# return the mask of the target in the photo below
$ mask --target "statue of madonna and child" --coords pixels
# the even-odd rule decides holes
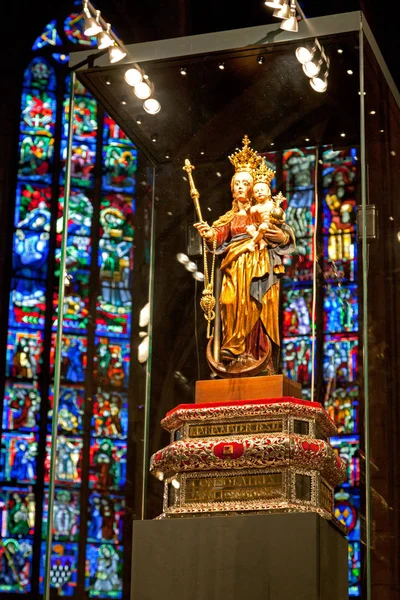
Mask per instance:
[[[207,350],[207,359],[212,370],[221,377],[236,377],[260,374],[275,374],[280,345],[279,322],[279,307],[280,279],[284,272],[282,257],[295,251],[295,237],[292,229],[285,221],[285,214],[280,205],[285,198],[280,193],[272,198],[270,184],[275,175],[261,156],[250,147],[250,141],[246,134],[243,140],[243,147],[228,158],[236,170],[231,180],[232,208],[210,226],[202,219],[199,204],[199,194],[195,187],[191,173],[194,168],[187,159],[184,168],[188,172],[192,195],[200,221],[194,225],[203,239],[206,253],[221,257],[220,270],[222,275],[221,292],[219,297],[222,333],[217,361],[211,350],[211,338]],[[214,317],[213,280],[209,281],[205,257],[205,287],[201,303],[206,319],[210,322]]]

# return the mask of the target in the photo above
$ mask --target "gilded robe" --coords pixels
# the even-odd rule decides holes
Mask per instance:
[[[246,233],[246,227],[252,223],[251,215],[235,215],[231,221],[223,225],[213,226],[217,239],[216,254],[225,254],[221,264],[222,284],[220,299],[222,327],[222,349],[228,350],[235,355],[248,354],[256,359],[268,352],[272,341],[276,346],[280,346],[279,325],[279,280],[284,271],[281,258],[284,254],[291,254],[295,249],[295,241],[292,229],[284,223],[281,228],[290,235],[290,241],[283,247],[273,244],[261,250],[257,245],[254,253],[246,248],[251,237]]]

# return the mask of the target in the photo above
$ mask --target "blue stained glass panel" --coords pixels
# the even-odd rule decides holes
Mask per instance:
[[[32,564],[33,544],[31,540],[26,540],[9,538],[1,539],[0,550],[0,592],[24,594],[29,593],[31,589],[31,574]]]
[[[73,335],[64,335],[62,339],[61,362],[61,379],[73,383],[83,383],[85,379],[85,374],[87,362],[87,338]],[[54,374],[56,336],[53,332],[52,341],[52,345],[50,353],[50,367],[51,375]]]
[[[56,90],[56,80],[55,71],[49,62],[40,57],[34,57],[24,73],[23,84],[24,88],[34,88],[43,90],[54,91]]]
[[[283,318],[282,327],[282,335],[285,337],[299,335],[306,335],[311,333],[312,290],[308,288],[294,289],[288,289],[284,288],[282,292]]]
[[[30,329],[43,329],[45,321],[46,300],[45,293],[46,293],[45,282],[28,279],[12,279],[9,309],[9,327],[24,327]]]
[[[22,134],[20,137],[20,155],[18,177],[27,181],[39,181],[43,183],[51,183],[51,169],[53,161],[54,141],[52,137],[40,135],[26,135]]]
[[[94,179],[93,169],[95,163],[96,149],[93,141],[79,142],[74,141],[72,145],[71,168],[71,185],[85,188],[89,188],[93,187]],[[61,155],[63,167],[60,177],[60,184],[63,185],[65,177],[65,165],[67,153],[67,142],[64,138],[61,142]]]
[[[43,348],[43,335],[41,331],[13,330],[9,330],[8,334],[7,349],[6,375],[14,378],[33,379],[37,379],[41,369],[41,356]]]
[[[134,193],[136,184],[135,179],[135,175],[137,167],[137,150],[132,146],[121,145],[113,142],[108,145],[103,147],[103,190],[130,193]]]
[[[334,514],[337,519],[345,525],[348,531],[348,539],[352,541],[360,539],[360,492],[358,488],[350,490],[342,488],[335,492],[334,499],[335,503]]]
[[[56,114],[56,102],[54,94],[46,91],[32,90],[24,90],[22,95],[21,118],[20,132],[29,135],[43,135],[52,136],[54,132]]]
[[[128,408],[127,395],[119,392],[112,391],[110,392],[99,389],[93,400],[92,425],[92,435],[99,437],[104,436],[110,438],[126,438],[128,431]]]
[[[111,544],[88,544],[86,558],[86,583],[85,585],[89,598],[122,598],[122,590],[123,548],[120,546],[115,546]]]
[[[103,337],[96,338],[95,371],[96,380],[98,385],[104,387],[111,387],[117,390],[127,389],[129,376],[130,352],[130,345],[127,341],[110,339],[107,335]]]
[[[282,373],[291,379],[292,379],[305,386],[309,386],[311,382],[311,338],[307,337],[290,337],[282,340]]]
[[[56,28],[57,26],[57,21],[52,19],[46,26],[43,32],[35,41],[32,47],[32,50],[37,50],[42,48],[48,45],[53,46],[61,46],[62,42]]]
[[[350,332],[354,332],[358,330],[358,310],[357,285],[346,286],[342,285],[330,285],[325,289],[324,298],[324,331],[329,333]]]
[[[339,385],[355,381],[357,376],[358,368],[358,336],[355,334],[342,335],[338,334],[334,335],[326,336],[324,344],[323,371],[324,381],[330,385]]]
[[[341,435],[358,433],[359,409],[359,400],[358,402],[359,393],[358,386],[354,385],[348,385],[333,390],[328,388],[324,404],[324,406],[330,416],[335,423],[339,433]]]
[[[66,542],[66,543],[57,542],[52,545],[52,550],[50,564],[50,587],[56,591],[57,596],[73,596],[76,592],[78,572],[78,544]],[[39,579],[39,591],[43,594],[44,586],[44,574],[46,550],[46,545],[43,541],[41,548],[40,574]]]
[[[54,541],[78,541],[79,537],[80,511],[80,493],[73,490],[60,488],[56,488],[54,495],[53,530],[53,537]],[[49,494],[46,490],[44,500],[42,526],[42,539],[46,539],[47,533],[48,509],[48,500]]]
[[[51,204],[51,198],[52,194],[50,186],[42,186],[38,184],[22,183],[18,183],[17,187],[14,226],[17,228],[24,229],[30,229],[50,232]]]
[[[63,434],[70,435],[82,434],[83,428],[84,400],[85,396],[85,392],[83,388],[71,385],[67,387],[61,386],[60,393],[58,411],[58,431]],[[54,392],[53,387],[49,387],[49,402],[50,408],[48,414],[48,419],[47,428],[49,433],[51,433],[53,412]]]
[[[0,490],[0,533],[1,539],[8,537],[18,538],[32,536],[34,532],[35,516],[36,505],[35,504],[35,496],[31,489],[27,487],[16,487],[2,486]]]
[[[56,457],[57,462],[56,473],[56,480],[58,484],[68,484],[79,485],[81,482],[81,468],[83,443],[82,438],[74,438],[59,434],[57,438]],[[45,483],[49,483],[50,460],[51,448],[51,436],[47,436],[46,441],[45,473],[44,478]]]
[[[74,104],[73,137],[74,141],[90,141],[94,142],[97,134],[97,101],[88,95],[85,96],[76,96]],[[63,107],[63,136],[66,140],[68,137],[69,101],[69,96],[64,100]]]
[[[53,53],[52,56],[54,59],[55,60],[61,64],[63,64],[68,63],[69,59],[69,55],[68,54],[58,53]]]
[[[87,537],[89,542],[96,542],[119,543],[122,541],[123,530],[124,499],[107,493],[92,493],[89,498],[88,531]]]
[[[85,36],[83,32],[84,22],[83,13],[72,13],[65,19],[64,26],[64,30],[65,34],[70,42],[84,46],[91,47],[97,47],[97,40],[96,36],[89,37]]]
[[[333,437],[329,440],[332,446],[343,461],[346,466],[347,477],[346,481],[342,483],[342,487],[357,487],[360,483],[360,468],[359,445],[359,438],[358,434],[353,436]]]
[[[99,490],[114,490],[121,491],[126,482],[126,457],[127,445],[126,441],[103,438],[96,438],[91,440],[90,451],[90,459],[89,482],[90,487]]]
[[[36,434],[14,433],[3,432],[1,441],[0,464],[0,480],[18,483],[34,483],[36,479],[36,461],[38,449],[38,440]]]
[[[93,206],[91,200],[84,191],[77,189],[72,189],[70,195],[68,209],[68,235],[86,237],[90,237],[91,233],[93,212]],[[60,232],[62,228],[62,218],[64,202],[64,188],[60,187],[58,225],[60,226],[56,229]]]
[[[12,430],[37,432],[39,428],[40,409],[41,399],[37,382],[32,384],[12,381],[6,381],[4,396],[3,415],[2,426],[3,430]]]

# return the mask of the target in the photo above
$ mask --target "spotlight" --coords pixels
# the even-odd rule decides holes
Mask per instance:
[[[151,140],[153,143],[157,142],[158,137],[157,134],[156,135],[155,133],[151,135]]]
[[[307,49],[309,48],[303,47],[298,47],[295,52],[297,60],[303,65],[312,61],[315,51],[315,45],[312,50]]]
[[[224,70],[225,68],[225,64],[224,62],[220,62],[218,66],[220,70]]]
[[[111,85],[111,80],[108,78],[107,77],[105,81],[106,85]]]
[[[343,53],[343,49],[340,48],[336,51],[340,54],[342,54]]]
[[[205,153],[205,151],[204,150],[200,150],[200,155],[204,155]]]
[[[270,145],[273,146],[276,144],[273,142],[272,141]]]
[[[343,133],[340,133],[341,138],[342,137],[346,137],[346,133],[345,132],[341,132]]]
[[[134,92],[137,97],[138,98],[144,100],[148,99],[151,95],[152,91],[151,87],[148,82],[142,81],[140,82],[134,86]]]
[[[157,114],[161,109],[161,104],[154,98],[149,98],[144,101],[143,106],[144,109],[147,113],[152,114]]]
[[[181,67],[180,69],[180,73],[182,76],[186,76],[187,75],[187,71],[185,67]]]
[[[319,76],[318,77],[314,77],[310,79],[310,84],[313,89],[317,92],[322,93],[326,91],[328,86],[327,79],[327,77],[323,77]]]
[[[103,31],[100,32],[97,37],[98,41],[98,48],[99,50],[106,49],[108,48],[114,44],[114,42],[110,34],[110,25],[108,22],[107,26],[107,30],[105,32]]]
[[[291,0],[290,10],[289,13],[289,17],[284,20],[280,25],[280,29],[292,32],[298,32],[298,24],[297,15],[296,2],[295,0]]]
[[[195,280],[200,282],[204,281],[204,274],[199,271],[197,271],[192,274],[192,275]]]
[[[130,68],[129,68],[125,73],[124,77],[127,84],[133,87],[138,84],[143,80],[143,73],[141,69],[137,66],[134,67]]]
[[[182,253],[178,253],[176,256],[178,262],[186,266],[190,261],[189,257],[186,254]]]
[[[288,19],[290,15],[290,9],[289,5],[288,0],[284,0],[282,4],[281,8],[277,9],[273,12],[273,16],[282,19]]]
[[[310,142],[310,138],[305,138],[305,142]]]
[[[349,69],[347,71],[348,76],[349,75],[353,75],[354,74],[353,70]]]
[[[262,64],[265,62],[265,57],[260,55],[260,56],[257,57],[257,63],[261,65]]]
[[[87,5],[87,2],[85,2],[84,7],[84,27],[83,31],[85,36],[92,37],[98,34],[103,30],[99,22],[100,11],[96,10],[96,19],[92,17]]]
[[[127,101],[125,97],[122,97],[121,102],[121,104],[125,106],[126,104],[127,106]]]
[[[123,59],[127,54],[121,47],[116,44],[109,48],[109,57],[110,63],[116,63]]]
[[[140,125],[142,124],[141,118],[139,116],[136,118],[136,122],[139,126]]]
[[[170,159],[170,152],[168,151],[166,151],[165,156],[166,159]]]
[[[375,115],[376,113],[376,111],[374,110],[372,110],[368,113],[371,115]]]
[[[197,271],[197,264],[192,261],[191,261],[185,265],[185,267],[188,271],[193,273]]]

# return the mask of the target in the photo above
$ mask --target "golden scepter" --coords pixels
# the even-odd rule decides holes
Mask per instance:
[[[213,292],[214,272],[215,268],[216,234],[213,237],[213,255],[211,272],[211,276],[209,278],[207,256],[207,247],[205,238],[203,238],[204,277],[204,288],[200,302],[200,306],[204,312],[204,316],[208,323],[207,330],[207,339],[211,338],[214,335],[210,332],[211,322],[215,317],[215,312],[214,310],[216,302]],[[191,164],[189,159],[185,159],[185,163],[183,168],[188,174],[190,189],[190,195],[194,203],[195,208],[199,221],[204,223],[199,202],[200,195],[193,180],[192,171],[196,168]]]
[[[188,174],[190,189],[190,195],[193,200],[199,221],[203,222],[199,201],[200,195],[198,191],[195,186],[192,174],[192,171],[196,168],[191,164],[189,159],[185,159],[185,164],[183,168]]]

